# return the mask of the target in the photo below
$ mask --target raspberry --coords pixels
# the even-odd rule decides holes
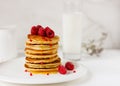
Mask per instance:
[[[37,25],[36,28],[38,28],[38,29],[42,27],[41,25]]]
[[[31,31],[32,36],[33,35],[37,35],[38,34],[38,30],[40,29],[36,28],[36,26],[32,26]]]
[[[65,64],[65,68],[68,70],[73,70],[74,68],[74,66],[72,62],[68,62]]]
[[[52,38],[53,38],[55,34],[53,30],[48,27],[45,28],[45,29],[47,37]]]
[[[38,35],[42,36],[46,36],[46,32],[44,28],[42,27],[40,27],[38,33]]]
[[[47,31],[47,30],[51,30],[48,26],[44,29]]]
[[[65,75],[67,72],[66,68],[62,65],[61,64],[58,68],[59,73]]]

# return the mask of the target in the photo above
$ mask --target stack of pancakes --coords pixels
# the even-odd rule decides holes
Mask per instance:
[[[26,56],[25,61],[26,59],[25,67],[27,70],[28,71],[34,73],[51,73],[56,72],[58,71],[58,67],[61,63],[61,59],[59,58],[57,54],[58,46],[59,37],[57,36],[52,37],[54,38],[42,37],[44,36],[34,35],[28,34],[28,38],[26,42],[26,46],[25,51]]]

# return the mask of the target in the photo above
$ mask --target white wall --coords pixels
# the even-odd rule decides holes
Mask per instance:
[[[23,50],[24,48],[26,36],[29,32],[31,26],[34,25],[40,24],[44,26],[49,26],[55,30],[56,34],[60,35],[62,38],[62,6],[63,8],[62,0],[0,0],[0,25],[9,25],[13,24],[17,25],[17,29],[16,27],[17,33],[16,31],[17,35],[18,49],[22,49]],[[83,0],[83,2],[82,9],[87,16],[93,21],[105,27],[105,29],[109,32],[109,36],[106,43],[106,47],[109,48],[120,48],[120,28],[120,9],[119,4],[120,6],[120,1],[118,0]]]

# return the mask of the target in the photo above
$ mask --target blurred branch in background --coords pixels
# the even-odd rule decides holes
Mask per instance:
[[[104,32],[106,31],[102,29],[104,28],[99,27],[95,25],[95,27],[94,25],[91,29],[90,27],[90,30],[88,30],[86,35],[88,36],[84,36],[87,38],[83,41],[82,46],[82,51],[87,54],[91,56],[94,55],[99,56],[102,51],[103,51],[104,47],[103,47],[105,39],[106,39],[108,34],[106,33],[108,32]]]

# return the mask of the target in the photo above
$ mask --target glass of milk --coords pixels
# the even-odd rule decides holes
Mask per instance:
[[[64,12],[62,17],[63,33],[63,57],[67,59],[74,60],[79,60],[81,56],[80,54],[81,52],[82,36],[82,16],[83,14],[80,10],[80,3],[78,1],[80,0],[75,1],[77,0],[66,0],[64,3]]]

